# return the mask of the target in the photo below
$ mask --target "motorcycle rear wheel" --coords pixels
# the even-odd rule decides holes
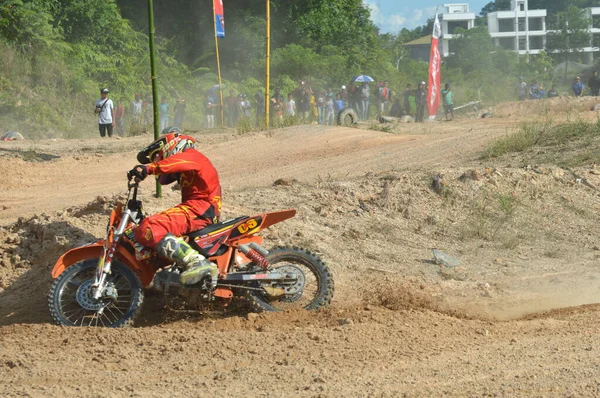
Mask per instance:
[[[113,261],[111,272],[107,277],[107,282],[112,283],[117,291],[117,300],[104,299],[96,300],[89,296],[89,288],[94,281],[98,259],[88,259],[75,264],[67,268],[54,282],[49,293],[49,300],[50,312],[56,324],[67,326],[94,326],[116,328],[132,325],[141,308],[143,301],[143,287],[137,275],[130,269],[118,261]],[[97,312],[100,308],[104,309],[101,315]]]
[[[281,311],[293,309],[300,309],[313,310],[328,306],[331,302],[334,292],[334,281],[329,269],[319,257],[308,251],[298,248],[280,247],[271,251],[266,258],[270,263],[273,271],[279,268],[283,270],[301,273],[301,277],[304,278],[304,284],[301,292],[292,296],[286,296],[275,298],[269,296],[261,290],[249,290],[247,299],[257,312],[266,311]],[[253,287],[261,287],[260,282]]]

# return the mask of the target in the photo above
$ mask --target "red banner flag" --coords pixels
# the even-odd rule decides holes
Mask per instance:
[[[434,120],[440,105],[440,93],[441,55],[439,49],[439,39],[441,36],[441,27],[436,10],[436,13],[432,36],[430,57],[427,102],[427,106],[430,118]]]
[[[216,36],[223,38],[225,37],[224,14],[223,4],[223,0],[213,0],[213,6],[215,14],[216,24]]]

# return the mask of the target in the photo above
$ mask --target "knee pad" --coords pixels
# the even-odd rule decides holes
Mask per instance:
[[[181,240],[172,234],[168,233],[157,243],[156,248],[156,252],[160,255],[170,260],[175,261],[179,252],[181,248]]]

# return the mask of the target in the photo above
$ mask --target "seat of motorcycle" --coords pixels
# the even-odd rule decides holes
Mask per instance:
[[[250,216],[241,216],[234,219],[228,220],[214,224],[208,226],[202,229],[187,234],[190,238],[194,238],[203,236],[223,228],[234,225]]]

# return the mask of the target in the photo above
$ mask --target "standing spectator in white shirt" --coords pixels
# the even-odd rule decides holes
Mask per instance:
[[[114,111],[114,105],[111,99],[108,98],[109,89],[105,88],[100,89],[101,98],[96,101],[95,106],[95,113],[98,117],[99,130],[101,138],[105,136],[108,131],[108,136],[112,137],[113,132],[113,128],[115,124]]]

